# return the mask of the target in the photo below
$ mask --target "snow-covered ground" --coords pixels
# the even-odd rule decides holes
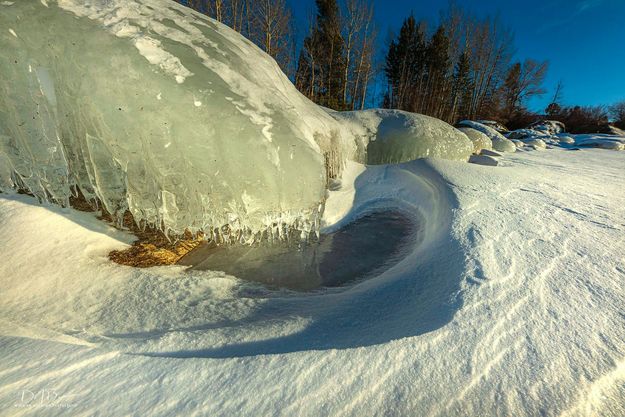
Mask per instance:
[[[442,160],[422,160],[399,165],[366,167],[350,163],[341,187],[331,193],[324,220],[335,228],[371,209],[393,208],[411,215],[423,226],[408,256],[383,274],[350,287],[309,293],[268,290],[215,271],[186,273],[180,266],[140,270],[109,263],[107,252],[125,246],[132,237],[109,227],[88,214],[39,204],[29,197],[0,195],[0,415],[255,415],[554,416],[624,416],[625,408],[625,153],[593,149],[508,153],[497,168]]]

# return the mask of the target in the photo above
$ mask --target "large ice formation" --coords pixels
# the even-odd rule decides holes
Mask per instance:
[[[289,224],[305,230],[313,226],[325,194],[326,168],[336,175],[350,150],[338,142],[339,123],[299,93],[273,60],[247,40],[227,27],[168,0],[48,1],[24,0],[0,3],[0,49],[4,58],[0,61],[0,176],[4,189],[16,185],[26,188],[40,198],[67,204],[72,188],[77,186],[87,198],[97,197],[108,211],[120,215],[128,208],[138,222],[142,220],[176,232],[201,229],[212,231],[227,224],[230,231],[258,231]]]
[[[474,121],[465,120],[458,123],[458,127],[466,127],[474,129],[479,131],[485,134],[491,139],[492,143],[494,149],[501,152],[516,152],[516,147],[513,142],[512,142],[496,130],[491,127],[485,125]]]
[[[338,120],[342,122],[347,135],[356,137],[355,141],[361,147],[366,146],[366,163],[375,165],[380,164],[399,163],[428,157],[467,161],[473,150],[473,145],[466,135],[448,124],[438,119],[424,115],[395,110],[374,109],[365,111],[347,112],[334,112],[330,114]]]
[[[272,59],[235,31],[170,0],[25,0],[0,2],[0,163],[0,191],[26,189],[40,199],[68,205],[72,194],[82,193],[90,202],[98,203],[120,220],[128,209],[138,223],[144,222],[174,233],[201,230],[219,241],[241,242],[288,237],[292,231],[305,236],[316,231],[325,199],[328,180],[339,176],[347,160],[376,164],[402,162],[427,157],[467,160],[474,148],[464,134],[436,118],[396,111],[380,110],[346,113],[328,112],[301,95]]]

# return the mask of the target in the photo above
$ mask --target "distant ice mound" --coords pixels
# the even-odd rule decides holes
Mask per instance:
[[[473,153],[478,154],[484,149],[491,150],[493,149],[493,145],[491,140],[488,136],[481,132],[472,128],[460,127],[459,130],[465,134],[470,139],[473,144]]]
[[[625,150],[625,137],[603,134],[582,134],[580,135],[576,135],[575,140],[575,145],[582,147],[593,147],[611,150],[621,151]]]
[[[613,135],[625,137],[625,131],[615,126],[610,125],[609,127],[608,125],[608,132]]]
[[[491,139],[493,147],[496,151],[505,152],[516,152],[516,147],[513,142],[512,142],[500,133],[494,129],[490,127],[475,121],[463,120],[456,125],[459,127],[466,127],[474,129],[479,131],[486,135]]]
[[[357,137],[356,142],[366,147],[366,163],[375,165],[382,164],[400,163],[427,157],[467,161],[473,150],[473,145],[466,135],[448,124],[438,119],[423,115],[396,110],[374,109],[362,111],[330,113],[333,117],[342,122],[345,129],[350,133],[346,135]]]
[[[259,233],[280,234],[291,225],[305,232],[314,229],[328,176],[338,175],[346,158],[357,152],[352,140],[339,141],[340,126],[332,117],[301,95],[270,57],[234,31],[170,0],[76,0],[48,1],[22,0],[0,3],[0,141],[0,187],[4,190],[19,187],[28,189],[39,198],[67,205],[72,190],[78,188],[89,199],[98,198],[109,212],[121,216],[128,209],[136,219],[171,231],[202,230],[221,239],[242,241],[257,238]]]

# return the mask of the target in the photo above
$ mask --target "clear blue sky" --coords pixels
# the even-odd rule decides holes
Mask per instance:
[[[536,110],[541,111],[548,103],[559,80],[564,82],[564,104],[591,105],[608,104],[625,99],[625,0],[455,0],[457,4],[479,16],[498,15],[515,32],[516,59],[532,58],[551,62],[545,86],[549,92],[543,97],[532,101],[529,106]],[[436,23],[442,9],[447,9],[448,0],[374,0],[381,49],[385,44],[389,30],[397,32],[404,18],[413,11],[417,18]],[[304,33],[308,16],[314,9],[314,0],[288,0],[293,8],[298,24],[298,30]]]

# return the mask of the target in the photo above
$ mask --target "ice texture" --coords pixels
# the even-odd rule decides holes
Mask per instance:
[[[40,198],[66,205],[76,187],[89,199],[98,198],[108,211],[120,217],[129,209],[137,222],[143,221],[170,231],[201,230],[224,239],[247,240],[263,233],[280,234],[291,225],[308,232],[314,229],[324,197],[327,177],[338,175],[347,156],[354,152],[348,140],[340,141],[340,125],[328,114],[301,95],[270,57],[233,30],[174,2],[162,0],[66,0],[52,1],[24,0],[0,5],[0,140],[0,187],[5,190],[21,186]]]
[[[516,152],[516,146],[508,139],[496,130],[490,127],[475,121],[464,120],[458,123],[458,127],[466,127],[474,129],[479,131],[483,133],[489,137],[492,141],[493,149],[502,152]]]
[[[493,147],[491,139],[488,136],[481,132],[472,128],[462,127],[458,129],[468,137],[471,141],[473,145],[473,153],[478,154],[484,149],[491,150]]]
[[[400,163],[428,157],[444,159],[467,161],[473,150],[473,146],[470,140],[461,132],[450,125],[438,119],[423,115],[396,110],[376,109],[362,111],[350,112],[335,112],[330,114],[341,121],[349,136],[355,136],[354,141],[366,147],[366,163],[375,165],[382,164]]]

